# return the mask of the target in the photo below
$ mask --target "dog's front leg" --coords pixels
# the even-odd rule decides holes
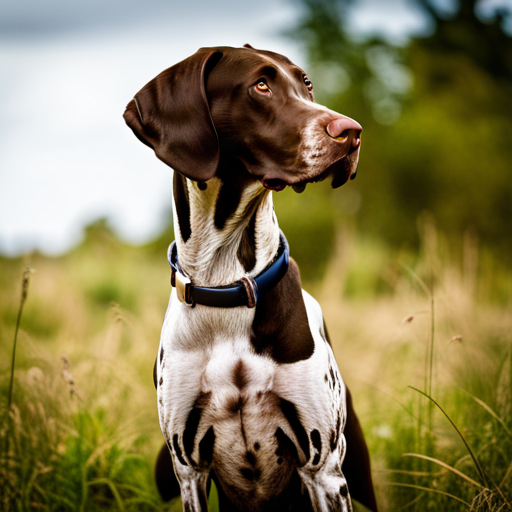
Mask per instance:
[[[207,471],[203,472],[196,471],[188,466],[183,465],[173,456],[175,471],[181,486],[181,493],[183,512],[208,512],[208,500],[207,485],[209,473]]]
[[[343,435],[341,435],[338,447],[335,451],[330,453],[323,467],[317,470],[308,465],[298,470],[300,476],[303,483],[307,488],[314,512],[352,512],[353,510],[346,480],[341,470],[340,459],[341,461],[340,452],[344,454],[345,448],[345,440]]]
[[[333,480],[320,472],[314,475],[301,476],[302,480],[308,491],[312,506],[314,512],[353,512],[351,501],[348,494],[348,490],[345,478]]]

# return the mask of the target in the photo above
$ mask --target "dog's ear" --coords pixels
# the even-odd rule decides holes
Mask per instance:
[[[198,181],[207,181],[215,175],[219,160],[219,146],[218,137],[212,120],[205,88],[205,82],[208,74],[223,56],[221,52],[203,47],[195,54],[161,73],[141,89],[127,106],[124,115],[125,121],[139,139],[154,150],[157,157],[165,163],[188,178]]]

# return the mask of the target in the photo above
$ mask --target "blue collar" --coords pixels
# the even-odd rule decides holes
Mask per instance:
[[[184,275],[178,264],[176,241],[172,242],[168,250],[168,261],[171,267],[171,285],[176,288],[178,299],[186,305],[193,307],[197,304],[213,307],[228,308],[244,306],[251,308],[256,306],[258,298],[274,288],[286,273],[289,265],[289,247],[284,234],[280,231],[280,243],[278,251],[273,261],[263,271],[253,278],[248,276],[230,285],[215,287],[201,287],[193,285],[190,279]]]

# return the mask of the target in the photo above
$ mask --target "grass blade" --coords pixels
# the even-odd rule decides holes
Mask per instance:
[[[379,470],[375,472],[383,474],[385,473],[400,474],[404,474],[409,476],[428,477],[436,477],[440,476],[445,473],[442,471],[435,472],[417,471],[410,470],[390,469],[385,470]],[[407,453],[403,455],[408,455]]]
[[[121,497],[114,482],[106,478],[98,478],[87,483],[88,486],[99,485],[105,485],[109,487],[121,512],[124,512],[125,508]]]
[[[503,420],[498,415],[493,409],[480,399],[465,390],[460,390],[466,394],[470,397],[489,413],[502,427],[510,438],[512,439],[512,433]]]
[[[488,478],[483,470],[474,453],[464,437],[458,428],[441,406],[431,397],[425,393],[418,389],[412,386],[408,386],[412,389],[418,392],[428,398],[431,402],[435,404],[448,420],[455,430],[461,439],[469,453],[475,465],[480,476],[485,483],[487,487],[491,487],[489,485]]]
[[[427,297],[431,298],[432,295],[431,292],[427,286],[424,282],[413,269],[406,264],[402,262],[402,266],[409,274],[420,287],[423,291]]]
[[[469,503],[456,496],[446,492],[417,485],[413,484],[409,484],[396,482],[384,482],[385,485],[412,488],[424,491],[442,495],[449,497],[469,507],[471,506]]]
[[[473,485],[479,488],[488,490],[482,485],[455,468],[437,459],[423,455],[419,454],[411,453],[406,453],[402,455],[404,456],[415,457],[432,462],[450,471],[464,479]]]
[[[33,271],[28,267],[26,267],[23,273],[22,280],[22,290],[20,304],[18,311],[18,313],[15,330],[11,363],[10,382],[8,396],[8,405],[7,409],[8,415],[11,408],[12,402],[12,397],[14,377],[15,361],[16,350],[18,334],[23,308],[27,297],[28,291],[28,287],[30,279],[30,275]]]
[[[26,267],[22,276],[22,287],[20,305],[18,311],[17,319],[15,329],[11,362],[10,379],[8,394],[8,400],[6,414],[6,423],[9,431],[11,424],[11,418],[12,398],[14,381],[15,361],[17,342],[18,334],[24,305],[27,297],[30,278],[30,274],[32,273],[32,268]],[[5,452],[5,456],[7,459],[10,448],[10,435],[7,433],[5,437],[5,444],[4,448]]]
[[[502,487],[505,483],[512,473],[512,462],[508,467],[506,472],[503,478],[500,483],[500,487]]]

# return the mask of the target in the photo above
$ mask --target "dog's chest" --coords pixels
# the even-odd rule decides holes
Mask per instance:
[[[197,470],[212,467],[227,492],[236,488],[234,499],[258,495],[265,496],[278,494],[284,487],[295,467],[310,467],[313,472],[324,463],[329,454],[338,449],[345,416],[343,405],[345,390],[330,348],[323,338],[322,317],[317,302],[305,293],[311,330],[315,343],[315,348],[310,358],[291,364],[279,364],[266,354],[257,354],[251,343],[251,311],[245,308],[240,308],[240,315],[224,314],[217,318],[203,318],[201,322],[188,323],[180,304],[176,310],[169,308],[163,330],[157,370],[159,413],[162,430],[178,461]]]

